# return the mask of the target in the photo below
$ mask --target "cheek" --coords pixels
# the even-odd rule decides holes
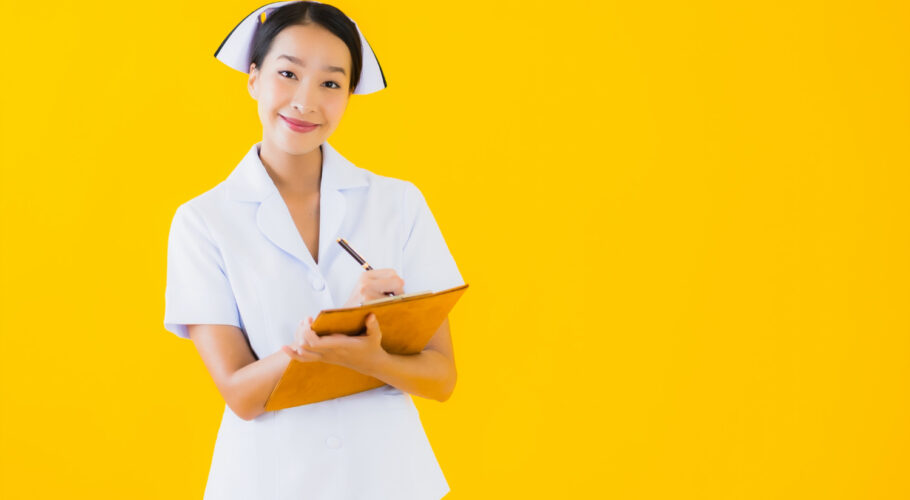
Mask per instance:
[[[276,103],[282,100],[283,92],[285,91],[282,86],[271,82],[266,82],[262,89],[260,103],[261,101],[261,108],[267,111],[271,110],[273,112],[275,111]]]
[[[280,125],[281,120],[278,114],[281,110],[280,102],[280,97],[274,94],[271,94],[260,101],[259,112],[263,124]]]
[[[260,99],[258,106],[258,113],[261,121],[264,126],[269,125],[277,117],[270,101],[266,99]]]
[[[326,110],[331,116],[332,121],[336,122],[340,121],[341,118],[345,111],[347,103],[347,99],[343,97],[339,98],[333,99],[327,103]]]

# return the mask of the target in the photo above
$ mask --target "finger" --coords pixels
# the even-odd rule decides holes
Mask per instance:
[[[392,292],[398,295],[403,294],[403,281],[397,275],[389,277],[373,280],[366,285],[366,291],[365,295],[371,300],[377,298],[381,298],[385,296],[386,292]]]
[[[393,281],[394,287],[392,291],[397,295],[402,295],[404,292],[404,280],[396,274],[392,279]]]
[[[310,346],[307,338],[306,333],[311,327],[312,321],[312,317],[307,316],[304,320],[302,320],[298,327],[298,331],[295,333],[295,337],[298,346],[303,347]]]
[[[385,296],[387,292],[391,292],[397,295],[403,294],[403,280],[396,276],[382,280],[380,286],[377,287],[377,291],[378,291],[380,295]]]
[[[299,354],[301,353],[301,349],[304,347],[302,325],[298,325],[298,327],[295,331],[294,336],[294,341],[289,344],[288,347],[295,352]]]
[[[365,284],[380,279],[384,278],[385,276],[382,270],[373,269],[364,272],[360,277],[360,281]]]
[[[293,359],[301,360],[303,353],[299,348],[288,345],[283,345],[281,348],[283,352]]]
[[[310,351],[306,349],[300,349],[299,352],[290,346],[284,345],[281,350],[292,359],[302,362],[312,362],[321,360],[321,354]]]
[[[373,278],[384,278],[388,277],[395,272],[394,269],[388,268],[380,268],[378,269],[374,269],[368,272]]]
[[[397,294],[402,294],[403,292],[404,281],[397,273],[394,269],[389,268],[384,270],[389,272],[385,276],[385,280],[383,284],[385,288],[382,292],[391,291]]]
[[[367,317],[365,324],[366,330],[367,335],[381,335],[381,331],[379,325],[378,319],[374,313],[370,313]]]
[[[389,273],[387,277],[393,279],[397,280],[401,280],[403,281],[395,269],[391,268],[390,267],[389,272]]]
[[[294,333],[294,345],[299,345],[303,344],[304,338],[304,331],[306,327],[305,320],[301,320],[296,329]]]
[[[323,344],[321,337],[316,334],[312,329],[310,323],[302,332],[304,344],[313,349],[317,349]]]
[[[301,348],[301,355],[308,361],[317,361],[322,359],[323,357],[322,353],[316,352],[311,350],[307,348]]]
[[[356,337],[341,333],[333,333],[331,334],[320,337],[321,344],[319,348],[323,351],[327,351],[348,345],[352,342],[356,341]]]

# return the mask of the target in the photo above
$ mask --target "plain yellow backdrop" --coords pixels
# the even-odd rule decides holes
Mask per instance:
[[[900,1],[632,2],[611,1],[377,2],[347,0],[334,3],[358,22],[382,63],[390,87],[373,95],[355,96],[331,143],[358,166],[414,182],[424,193],[470,289],[451,316],[459,380],[454,396],[444,404],[414,397],[455,499],[551,498],[686,499],[894,499],[910,497],[910,261],[908,139],[910,128],[910,6]],[[255,104],[245,90],[246,76],[214,60],[214,51],[236,23],[260,2],[4,2],[2,91],[0,95],[0,215],[2,219],[0,323],[0,497],[8,500],[40,498],[201,498],[223,403],[192,344],[163,329],[167,234],[175,207],[222,181],[261,134]]]

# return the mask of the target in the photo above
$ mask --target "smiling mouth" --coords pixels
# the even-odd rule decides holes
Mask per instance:
[[[314,123],[306,121],[302,121],[293,119],[280,114],[278,115],[290,124],[300,127],[313,127],[319,125],[319,124]]]

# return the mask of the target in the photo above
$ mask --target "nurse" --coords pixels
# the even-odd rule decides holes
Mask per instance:
[[[248,75],[248,92],[257,103],[263,139],[252,146],[225,180],[176,208],[169,234],[164,328],[180,337],[192,340],[225,403],[205,490],[205,499],[397,499],[429,500],[442,498],[449,490],[410,395],[445,401],[454,389],[456,374],[448,320],[444,321],[422,353],[406,356],[389,353],[381,348],[382,325],[368,317],[366,335],[354,337],[339,334],[317,337],[309,325],[321,309],[354,305],[386,295],[444,289],[465,284],[422,193],[411,182],[378,175],[352,164],[326,141],[340,122],[352,94],[369,94],[387,86],[377,59],[356,24],[335,7],[317,2],[285,1],[261,6],[240,22],[224,40],[215,55],[218,60]],[[266,413],[265,402],[290,361],[337,363],[385,381],[380,388],[321,402]],[[335,241],[343,236],[376,270],[365,271]]]

